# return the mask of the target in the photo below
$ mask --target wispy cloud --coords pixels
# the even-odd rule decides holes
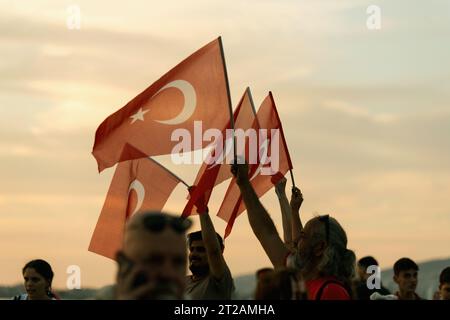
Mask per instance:
[[[91,151],[95,130],[104,118],[118,109],[196,49],[219,35],[223,38],[233,100],[237,101],[247,84],[252,87],[256,104],[260,103],[270,89],[274,93],[294,163],[294,174],[305,196],[302,217],[306,221],[316,212],[333,214],[345,225],[352,247],[360,254],[375,254],[385,266],[405,251],[423,259],[447,252],[450,207],[447,200],[450,189],[450,113],[448,107],[450,82],[449,47],[445,45],[450,23],[444,17],[449,1],[428,1],[412,6],[410,1],[379,1],[383,22],[380,32],[369,32],[366,27],[366,9],[371,1],[237,1],[165,1],[163,5],[151,5],[146,1],[135,1],[132,6],[79,0],[83,22],[81,31],[69,31],[65,25],[67,2],[42,0],[23,7],[12,0],[0,13],[0,73],[0,174],[2,181],[0,188],[0,242],[9,243],[1,283],[14,278],[24,259],[38,252],[57,260],[55,267],[64,274],[66,265],[75,263],[86,266],[87,282],[98,285],[113,281],[114,265],[86,251],[87,246],[111,179],[113,168],[99,175]],[[243,214],[239,219],[227,244],[226,257],[234,273],[251,272],[257,267],[270,264]],[[279,227],[282,223],[276,198],[272,191],[262,200]],[[180,186],[166,207],[175,212],[183,208],[187,191]],[[198,168],[171,165],[165,160],[169,168],[191,183]],[[211,213],[218,208],[226,188],[224,184],[213,194]],[[226,226],[219,218],[213,218],[220,233]],[[96,270],[105,268],[110,272],[99,274]]]
[[[373,114],[365,108],[352,105],[344,101],[334,100],[327,100],[323,102],[323,106],[328,109],[336,110],[357,118],[365,118],[371,121],[379,123],[389,123],[393,122],[397,119],[394,114],[385,113],[377,114]]]

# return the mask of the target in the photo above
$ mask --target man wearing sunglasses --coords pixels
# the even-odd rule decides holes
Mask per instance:
[[[345,231],[335,219],[326,215],[313,218],[303,228],[300,221],[292,225],[299,230],[293,230],[293,234],[299,234],[297,239],[293,239],[296,244],[296,249],[292,250],[282,241],[270,216],[259,200],[249,180],[247,164],[237,164],[232,166],[232,172],[235,177],[247,209],[247,215],[252,229],[275,268],[292,267],[299,271],[304,280],[309,300],[351,300],[351,280],[354,275],[355,255],[352,251],[347,249],[347,239]],[[298,199],[302,198],[297,188],[294,193]]]
[[[200,216],[201,231],[193,232],[188,235],[189,259],[189,268],[192,273],[187,279],[186,293],[191,299],[198,300],[230,300],[234,289],[233,279],[223,255],[224,247],[223,241],[220,235],[216,233],[203,197],[196,203],[197,211]]]
[[[191,225],[191,221],[161,212],[146,212],[133,215],[127,224],[124,234],[123,248],[117,254],[118,271],[116,281],[116,298],[120,300],[164,300],[168,299],[175,300],[184,298],[187,257],[186,244],[186,231]]]

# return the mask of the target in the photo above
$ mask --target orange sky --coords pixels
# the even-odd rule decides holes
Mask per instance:
[[[259,105],[269,90],[274,93],[293,161],[295,177],[305,196],[302,217],[306,221],[316,213],[330,213],[340,221],[348,233],[350,247],[360,256],[372,254],[386,267],[405,254],[418,261],[449,256],[450,230],[450,66],[449,62],[450,4],[446,0],[425,2],[415,1],[378,1],[382,14],[382,28],[376,32],[366,28],[368,1],[238,1],[166,1],[158,5],[145,1],[133,1],[125,7],[105,1],[75,1],[81,11],[81,30],[67,29],[68,6],[74,1],[39,1],[26,3],[0,0],[0,244],[1,286],[21,282],[21,268],[29,259],[46,258],[56,270],[54,287],[65,288],[68,265],[80,265],[82,287],[106,285],[114,281],[115,264],[107,259],[86,251],[114,170],[110,169],[99,175],[91,152],[96,128],[106,116],[114,112],[184,58],[219,35],[223,38],[233,104],[237,103],[246,87],[251,87],[255,104]],[[243,215],[237,221],[225,249],[226,258],[234,275],[252,272],[270,264]],[[194,182],[196,166],[176,166],[162,156],[161,161],[188,182]],[[262,200],[281,232],[281,219],[273,189]],[[178,186],[166,207],[169,211],[180,212],[184,206],[185,188]],[[211,213],[218,209],[226,186],[220,186],[212,198]],[[214,217],[217,230],[223,234],[225,223]]]

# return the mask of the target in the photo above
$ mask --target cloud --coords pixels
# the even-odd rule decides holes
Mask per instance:
[[[4,60],[9,63],[1,65],[3,77],[0,83],[0,90],[5,86],[15,86],[28,92],[42,92],[39,87],[42,81],[59,84],[52,89],[52,93],[61,95],[61,87],[75,84],[79,86],[85,85],[96,86],[114,87],[118,89],[135,87],[138,82],[141,86],[147,84],[150,79],[154,81],[162,74],[161,70],[175,66],[178,55],[174,49],[179,42],[149,34],[139,33],[131,33],[93,28],[77,31],[70,31],[63,25],[59,25],[53,22],[17,15],[8,15],[0,12],[0,35],[4,40],[0,46]],[[43,92],[48,93],[48,89]]]
[[[256,105],[272,90],[274,94],[294,162],[294,175],[305,196],[301,219],[306,221],[316,212],[334,214],[347,230],[351,246],[359,253],[375,254],[386,261],[407,250],[416,256],[444,253],[449,225],[448,195],[450,191],[450,114],[448,109],[450,74],[446,58],[448,51],[443,44],[449,19],[411,24],[411,31],[404,26],[424,15],[405,1],[394,4],[382,0],[383,28],[379,33],[369,33],[365,28],[365,2],[356,1],[311,3],[295,1],[241,1],[237,3],[202,1],[192,2],[169,1],[162,6],[149,9],[147,1],[136,2],[134,7],[81,1],[80,5],[85,19],[81,31],[69,31],[65,26],[63,5],[58,2],[49,2],[33,16],[26,9],[0,12],[1,59],[0,100],[0,174],[2,181],[0,188],[1,226],[4,241],[14,239],[9,266],[38,250],[50,256],[64,252],[64,259],[58,260],[57,268],[65,272],[65,266],[74,262],[85,264],[91,283],[101,284],[93,274],[105,261],[85,250],[102,206],[114,169],[110,169],[99,175],[91,151],[96,128],[104,118],[121,107],[177,63],[219,34],[223,37],[233,99],[237,102],[247,84],[252,87]],[[226,256],[234,273],[250,272],[260,266],[270,264],[243,214],[239,219],[227,244]],[[271,190],[263,201],[281,231],[281,218],[275,194]],[[161,161],[189,183],[194,180],[197,167],[187,166],[182,167]],[[178,212],[185,202],[186,190],[180,185],[167,205],[171,211]],[[210,212],[219,208],[226,187],[225,183],[214,192]],[[434,1],[419,6],[443,16],[443,2]],[[222,234],[225,227],[223,221],[213,217],[217,230]],[[244,240],[253,251],[238,249]],[[101,275],[104,282],[112,280]],[[423,249],[424,243],[433,247]]]
[[[323,102],[323,106],[328,109],[336,110],[357,118],[365,118],[371,121],[381,123],[390,123],[395,121],[396,119],[395,115],[386,113],[376,114],[372,114],[366,109],[362,107],[358,107],[350,104],[346,102],[337,100],[327,100]]]

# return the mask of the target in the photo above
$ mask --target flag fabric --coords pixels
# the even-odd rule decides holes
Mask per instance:
[[[229,123],[222,131],[222,139],[214,144],[212,149],[209,154],[207,159],[215,159],[220,158],[220,163],[212,162],[214,163],[203,162],[195,180],[194,185],[190,193],[189,199],[183,211],[183,216],[185,217],[196,213],[196,202],[200,199],[205,202],[200,205],[205,206],[208,204],[213,188],[222,182],[232,177],[230,170],[230,165],[226,163],[227,158],[234,159],[233,139],[233,135],[227,135],[226,131],[231,129],[231,124]],[[252,127],[255,117],[255,111],[250,90],[248,87],[240,100],[233,116],[235,129],[244,131]],[[237,154],[243,153],[243,144],[241,148],[237,145]]]
[[[254,107],[250,88],[247,87],[245,92],[242,97],[234,113],[234,125],[236,130],[241,129],[246,130],[252,127],[254,121],[256,116],[256,112]],[[215,186],[226,180],[233,177],[232,176],[229,165],[221,164],[219,172],[215,184]],[[230,129],[232,127],[228,124],[227,128],[222,131],[223,138],[221,146],[226,146],[227,148],[225,155],[232,157],[233,145],[229,136],[227,141],[224,132],[226,129]],[[199,182],[203,174],[207,168],[210,168],[207,163],[204,162],[201,167],[197,175],[195,180],[194,185],[198,185]],[[214,157],[213,153],[218,150],[214,148],[210,153],[209,157]],[[241,154],[244,150],[237,150],[237,154]],[[237,148],[239,149],[239,145]]]
[[[162,210],[170,195],[180,180],[151,158],[142,158],[140,159],[121,162],[118,164],[110,185],[107,195],[89,246],[89,251],[114,259],[117,251],[122,247],[123,233],[126,222],[132,215],[149,210]]]
[[[249,164],[249,175],[250,181],[258,197],[262,196],[268,191],[286,174],[288,170],[293,168],[284,135],[281,123],[272,94],[270,91],[259,109],[253,127],[254,128],[267,130],[267,136],[259,136],[258,143],[258,163],[254,164]],[[224,237],[227,237],[230,233],[236,218],[240,214],[246,209],[234,177],[230,183],[220,208],[217,215],[228,223]],[[278,151],[278,162],[276,159],[276,154],[272,153]],[[246,162],[250,156],[246,153]],[[278,129],[278,131],[271,131],[271,129]],[[277,149],[276,145],[280,146]]]
[[[128,143],[136,147],[148,156],[170,154],[180,140],[175,137],[173,142],[171,138],[175,129],[187,130],[192,138],[195,130],[200,131],[212,128],[222,129],[230,117],[230,101],[228,83],[223,54],[221,38],[219,37],[194,53],[171,70],[116,112],[105,119],[97,129],[92,153],[97,161],[99,172],[121,161],[136,159],[136,155],[127,151],[124,146]],[[182,150],[186,152],[203,148],[207,145],[200,138],[200,143],[191,145],[192,150]]]

